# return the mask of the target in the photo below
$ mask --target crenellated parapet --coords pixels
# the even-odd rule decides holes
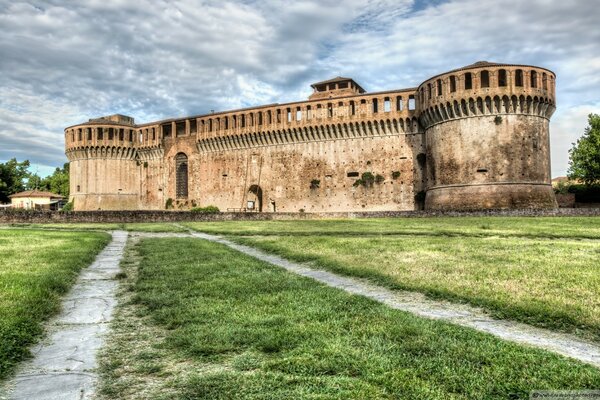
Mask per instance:
[[[425,128],[438,123],[454,119],[485,115],[506,114],[524,114],[540,116],[549,119],[555,110],[555,74],[551,71],[540,67],[482,62],[435,76],[425,81],[418,87],[420,120]]]
[[[416,117],[403,119],[390,116],[385,119],[338,123],[298,126],[280,129],[213,137],[197,140],[198,150],[202,152],[209,152],[244,149],[258,147],[284,145],[323,141],[330,141],[374,137],[379,137],[422,133]]]

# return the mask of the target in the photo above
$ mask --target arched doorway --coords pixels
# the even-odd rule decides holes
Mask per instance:
[[[252,184],[249,189],[247,198],[248,202],[253,202],[253,206],[254,206],[252,211],[255,211],[262,212],[262,188],[256,184]]]
[[[188,198],[188,157],[183,153],[179,153],[175,156],[176,174],[176,198]]]

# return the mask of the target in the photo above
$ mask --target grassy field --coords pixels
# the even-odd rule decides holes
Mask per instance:
[[[600,218],[487,218],[440,218],[361,220],[232,222],[208,223],[186,223],[190,227],[202,231],[227,235],[239,242],[258,247],[296,261],[313,262],[316,266],[339,273],[368,279],[392,288],[423,292],[431,296],[469,303],[481,306],[497,316],[576,333],[600,341],[600,234]]]
[[[412,316],[367,299],[324,286],[236,252],[224,246],[195,239],[144,239],[128,256],[123,266],[126,275],[112,333],[101,361],[101,398],[204,399],[476,399],[527,399],[532,389],[573,389],[596,388],[600,386],[600,370],[539,350],[518,346],[472,330]]]
[[[80,233],[31,230],[5,230],[0,231],[0,380],[7,377],[17,363],[28,355],[28,347],[42,334],[42,322],[59,310],[61,297],[70,287],[75,280],[81,268],[92,262],[95,256],[111,239],[107,233],[91,232]]]
[[[16,228],[49,230],[90,231],[97,231],[120,230],[144,232],[187,232],[187,230],[176,224],[170,223],[46,223],[44,224],[12,224],[0,225],[0,227],[15,229]]]

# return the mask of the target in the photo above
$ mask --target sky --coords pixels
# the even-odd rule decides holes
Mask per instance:
[[[569,147],[583,134],[589,112],[600,113],[600,0],[423,0],[343,0],[265,1],[123,0],[34,1],[0,0],[0,161],[29,159],[42,176],[65,164],[63,128],[96,117],[118,113],[134,117],[138,123],[271,103],[305,100],[311,92],[309,84],[339,75],[352,77],[369,92],[414,87],[435,74],[479,61],[539,65],[557,73],[557,110],[551,120],[552,177],[566,175]]]

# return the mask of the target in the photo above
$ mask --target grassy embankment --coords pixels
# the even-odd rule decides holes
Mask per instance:
[[[546,352],[509,343],[469,329],[420,318],[387,307],[374,301],[331,288],[236,252],[222,245],[187,238],[183,239],[144,239],[122,264],[126,274],[111,336],[101,362],[101,398],[206,399],[481,399],[527,399],[532,389],[573,389],[596,388],[600,386],[600,370]]]
[[[317,267],[343,274],[367,279],[392,288],[422,292],[433,297],[468,303],[483,307],[496,316],[579,334],[600,341],[600,218],[486,218],[444,218],[360,220],[233,222],[185,223],[189,227],[206,232],[227,235],[237,241],[302,262],[313,262]]]
[[[96,255],[111,239],[107,233],[91,232],[52,232],[32,230],[6,230],[0,230],[0,380],[7,377],[18,362],[24,359],[28,354],[28,347],[39,338],[43,330],[42,322],[60,309],[61,296],[66,293],[74,282],[80,270],[91,263]]]

